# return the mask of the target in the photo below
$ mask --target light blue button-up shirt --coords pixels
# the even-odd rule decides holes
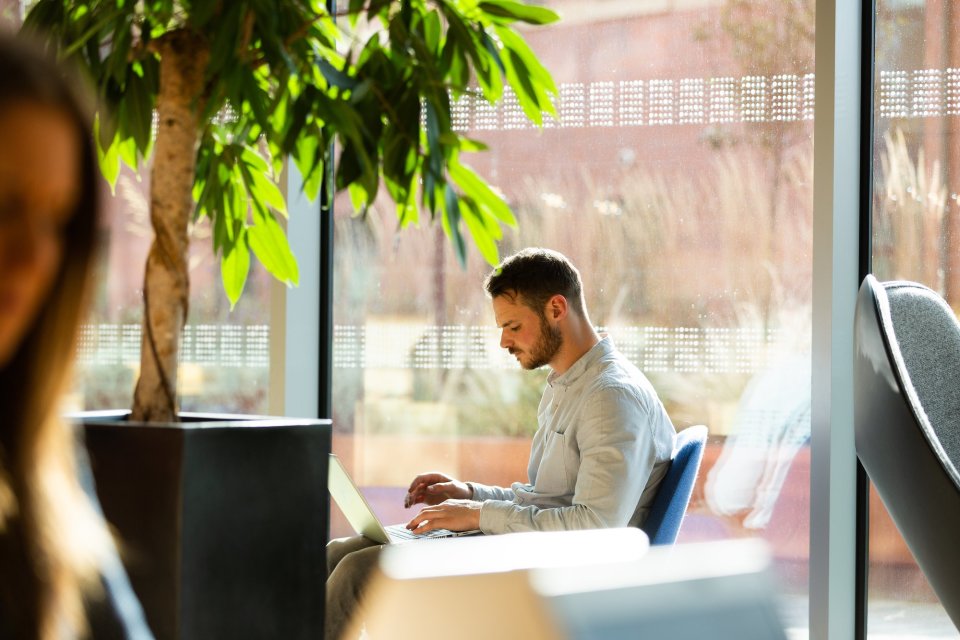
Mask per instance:
[[[515,483],[509,488],[471,483],[475,500],[483,501],[479,528],[488,534],[528,531],[543,531],[638,526],[644,521],[657,489],[667,471],[674,444],[675,430],[663,406],[646,377],[615,348],[609,338],[604,338],[561,375],[550,374],[538,411],[538,430],[534,435],[528,467],[529,483]]]

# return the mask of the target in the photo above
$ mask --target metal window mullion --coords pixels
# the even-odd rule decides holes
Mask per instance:
[[[861,35],[860,188],[858,243],[858,282],[862,282],[866,275],[872,272],[872,231],[874,134],[876,37],[876,0],[863,0],[861,8]],[[866,640],[868,632],[869,521],[869,480],[863,467],[857,459],[856,465],[855,510],[855,577],[854,640]]]
[[[283,329],[283,416],[312,418],[325,417],[320,411],[318,389],[322,383],[320,359],[316,356],[321,352],[322,281],[321,264],[321,207],[319,199],[311,203],[303,193],[303,179],[293,162],[288,162],[287,173],[288,215],[287,234],[291,249],[298,262],[299,285],[288,289],[280,284],[284,298],[283,314],[274,324],[273,331]]]
[[[289,216],[287,234],[291,249],[298,262],[300,282],[298,286],[284,291],[282,322],[275,323],[283,328],[283,359],[282,395],[285,416],[313,418],[332,418],[333,304],[333,149],[331,144],[324,166],[325,173],[318,199],[312,202],[303,194],[303,178],[295,164],[288,161],[286,182]],[[327,0],[326,6],[331,15],[336,15],[336,0]]]
[[[811,451],[810,576],[810,638],[816,640],[846,640],[854,636],[855,620],[856,477],[853,432],[853,317],[858,278],[861,106],[861,3],[850,0],[816,0],[816,90],[814,184],[812,412]]]

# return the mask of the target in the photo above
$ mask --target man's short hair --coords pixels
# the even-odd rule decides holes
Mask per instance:
[[[564,296],[570,305],[580,315],[585,317],[580,273],[567,257],[557,251],[541,248],[526,248],[504,259],[499,266],[488,275],[484,284],[487,293],[493,298],[503,295],[510,297],[518,297],[521,302],[542,316],[547,302],[553,296],[559,294]]]

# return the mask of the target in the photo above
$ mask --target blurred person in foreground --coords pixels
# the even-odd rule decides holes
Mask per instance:
[[[516,482],[508,488],[461,481],[439,472],[421,474],[411,482],[405,505],[427,504],[406,526],[418,534],[442,528],[457,531],[481,530],[485,534],[640,526],[667,471],[676,432],[658,396],[643,374],[592,327],[585,305],[580,274],[566,256],[552,250],[529,248],[508,257],[487,278],[485,284],[501,334],[500,346],[510,352],[524,369],[551,368],[538,411],[538,429],[533,438],[528,468],[529,483]],[[331,541],[328,547],[326,631],[328,640],[339,639],[360,599],[381,547],[361,536]]]
[[[0,637],[7,638],[151,637],[118,561],[116,551],[96,507],[80,484],[73,432],[60,416],[59,400],[69,380],[83,305],[89,284],[99,204],[95,155],[89,126],[93,118],[79,91],[64,79],[64,71],[27,43],[0,35],[0,411]],[[88,622],[95,618],[108,624],[102,628]]]

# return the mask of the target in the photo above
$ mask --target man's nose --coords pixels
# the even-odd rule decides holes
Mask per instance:
[[[507,335],[505,330],[501,332],[500,346],[505,349],[509,347],[510,343],[507,336]]]

